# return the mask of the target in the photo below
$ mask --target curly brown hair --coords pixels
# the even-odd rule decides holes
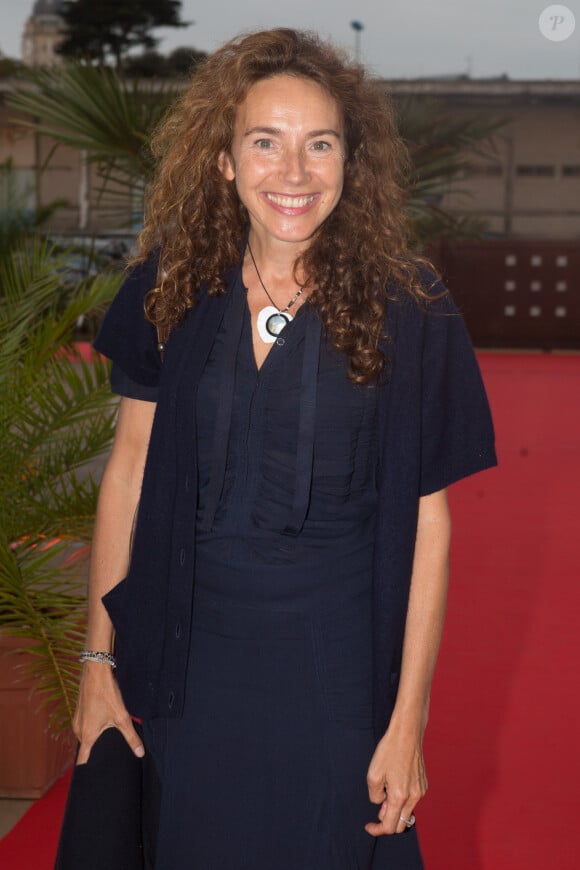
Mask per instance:
[[[416,257],[409,248],[404,189],[409,156],[397,130],[391,103],[381,84],[369,78],[363,67],[348,60],[344,53],[311,33],[282,28],[239,36],[227,43],[197,68],[186,91],[153,135],[152,148],[159,161],[157,174],[148,191],[145,226],[139,237],[141,260],[156,248],[160,249],[160,286],[150,293],[146,303],[147,315],[166,332],[194,306],[199,288],[204,283],[211,295],[225,292],[225,272],[240,261],[248,219],[233,182],[226,180],[218,166],[219,155],[231,148],[236,110],[256,81],[282,74],[303,77],[320,85],[337,103],[343,115],[347,151],[342,197],[297,263],[311,289],[309,300],[316,307],[331,342],[347,356],[350,379],[357,383],[367,383],[380,375],[385,361],[379,345],[384,336],[389,287],[424,298]]]

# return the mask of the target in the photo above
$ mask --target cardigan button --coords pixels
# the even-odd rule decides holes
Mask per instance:
[[[182,566],[183,566],[186,560],[186,551],[183,547],[180,551],[179,559],[181,567]]]
[[[168,697],[168,707],[171,709],[173,707],[175,699],[175,695],[173,691],[170,691]]]
[[[176,623],[175,630],[175,635],[176,639],[180,639],[181,635],[181,625],[180,623]]]

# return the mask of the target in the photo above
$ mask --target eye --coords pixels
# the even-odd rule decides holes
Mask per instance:
[[[312,145],[312,149],[319,152],[323,152],[328,151],[331,147],[330,143],[323,140],[316,140]]]
[[[273,147],[273,143],[271,139],[263,138],[256,140],[255,144],[259,150],[268,150]]]

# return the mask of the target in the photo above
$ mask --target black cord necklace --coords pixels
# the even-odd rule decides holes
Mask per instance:
[[[273,343],[283,330],[288,323],[292,321],[293,317],[289,312],[303,292],[304,287],[300,287],[286,306],[282,310],[277,306],[268,291],[262,279],[253,254],[249,240],[248,239],[247,247],[259,281],[267,297],[272,304],[264,307],[258,312],[257,325],[258,333],[262,341],[266,343]]]

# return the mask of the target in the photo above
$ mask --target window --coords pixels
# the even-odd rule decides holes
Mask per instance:
[[[499,164],[489,162],[491,163],[475,163],[467,166],[464,175],[466,177],[478,176],[489,177],[501,177],[503,173],[503,167]]]
[[[522,164],[517,166],[516,167],[516,174],[520,177],[532,177],[536,178],[545,177],[554,177],[555,173],[555,165],[539,164]]]
[[[0,164],[0,213],[8,213],[32,211],[36,208],[36,198],[35,169],[14,168],[10,161]]]

